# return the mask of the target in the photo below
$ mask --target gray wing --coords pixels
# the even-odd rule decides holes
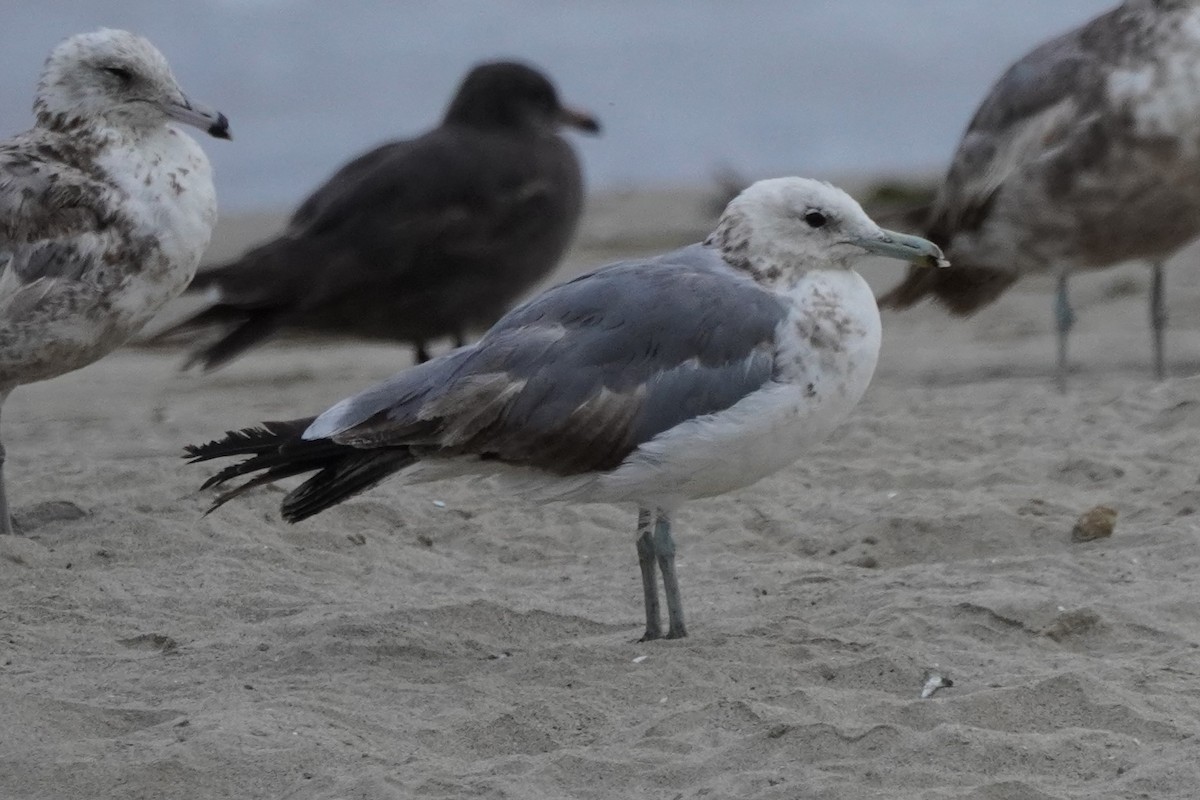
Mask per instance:
[[[780,299],[726,268],[712,250],[697,245],[652,260],[623,262],[556,287],[509,313],[476,344],[401,374],[383,384],[336,405],[316,420],[304,435],[362,447],[405,445],[441,455],[468,454],[565,474],[614,468],[638,446],[688,419],[725,410],[773,379],[775,330],[786,314]]]
[[[1071,32],[1042,44],[1009,68],[995,84],[974,115],[960,143],[934,208],[930,235],[945,244],[954,230],[979,228],[988,215],[994,196],[1019,169],[1039,159],[1061,158],[1065,152],[1085,150],[1091,130],[1089,123],[1105,110],[1104,75],[1109,64],[1124,57],[1131,43],[1121,39],[1123,10],[1118,8]]]
[[[123,220],[105,202],[105,187],[92,178],[62,163],[52,146],[22,137],[0,144],[0,316],[9,321],[21,317],[50,294],[68,284],[80,281],[98,258],[120,258],[119,248],[125,239],[118,234]]]

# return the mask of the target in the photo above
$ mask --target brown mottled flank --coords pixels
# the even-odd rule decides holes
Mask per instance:
[[[154,257],[155,238],[135,235],[133,222],[125,215],[101,204],[102,187],[75,175],[85,183],[32,192],[28,202],[21,203],[21,211],[32,210],[19,217],[4,208],[4,236],[10,244],[4,250],[3,296],[0,303],[0,385],[13,385],[48,378],[85,365],[126,339],[131,332],[111,315],[107,294],[120,288],[127,272],[139,272],[146,267],[161,273],[162,262]],[[94,330],[85,343],[70,335],[61,342],[46,339],[43,333],[56,320],[70,320],[72,327],[88,327]],[[97,244],[85,252],[71,241],[82,238]],[[26,254],[20,263],[15,258],[22,249]]]
[[[905,281],[880,297],[881,306],[906,308],[930,296],[956,314],[968,314],[993,301],[1025,273],[1103,268],[1131,259],[1162,261],[1200,233],[1200,3],[1128,0],[1111,11],[1039,47],[1017,62],[999,79],[970,122],[932,208],[924,232],[944,249],[953,268],[942,270],[911,269]]]

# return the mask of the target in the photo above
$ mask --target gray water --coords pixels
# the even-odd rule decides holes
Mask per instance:
[[[46,53],[61,37],[102,26],[129,28],[145,35],[165,52],[185,90],[229,115],[236,140],[203,142],[217,169],[218,188],[223,210],[290,208],[345,159],[380,141],[414,134],[435,123],[461,74],[475,61],[504,55],[531,61],[552,74],[566,102],[594,111],[606,125],[602,138],[575,137],[593,187],[706,183],[719,165],[756,177],[774,174],[838,175],[937,169],[948,159],[971,112],[1003,68],[1040,41],[1113,6],[1115,0],[768,0],[745,2],[706,0],[611,0],[607,2],[550,2],[546,0],[436,0],[337,2],[326,0],[115,0],[0,2],[0,137],[28,128],[33,86]]]

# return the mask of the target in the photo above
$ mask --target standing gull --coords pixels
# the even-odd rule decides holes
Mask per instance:
[[[1136,258],[1151,262],[1150,308],[1156,376],[1164,375],[1163,339],[1166,319],[1163,290],[1163,262],[1200,232],[1200,0],[1129,0],[1115,9],[1039,47],[1012,66],[993,87],[968,126],[932,208],[925,235],[943,247],[956,266],[952,271],[910,272],[905,281],[881,298],[880,306],[903,309],[930,295],[955,314],[968,315],[994,300],[1024,273],[1049,271],[1057,276],[1055,315],[1058,340],[1057,380],[1063,388],[1067,369],[1067,337],[1075,318],[1067,296],[1068,276],[1075,270],[1105,267]]]
[[[844,419],[867,389],[880,348],[880,321],[873,295],[853,267],[872,254],[944,266],[939,248],[925,240],[880,229],[845,192],[824,183],[796,177],[757,182],[731,201],[708,240],[655,258],[622,262],[555,287],[508,313],[475,344],[424,363],[336,404],[318,417],[230,432],[224,439],[186,449],[194,462],[239,454],[251,457],[210,477],[205,488],[245,475],[260,473],[218,497],[214,508],[252,487],[302,473],[317,472],[283,499],[282,514],[289,522],[301,521],[402,470],[412,479],[431,479],[458,474],[498,474],[513,490],[542,501],[631,502],[638,506],[637,549],[643,580],[647,640],[661,637],[656,568],[661,572],[669,618],[668,639],[686,635],[676,575],[669,517],[681,502],[745,487],[793,462]]]
[[[222,332],[218,340],[194,351],[186,364],[215,369],[283,328],[409,342],[416,347],[418,361],[428,360],[427,341],[450,335],[461,345],[469,332],[490,326],[527,290],[556,266],[573,236],[582,208],[582,179],[577,157],[558,129],[564,124],[595,133],[600,127],[591,115],[562,106],[552,83],[541,72],[516,62],[478,64],[466,76],[439,126],[418,138],[385,144],[348,163],[304,201],[281,236],[250,251],[235,262],[199,272],[191,288],[210,292],[212,305],[161,335],[216,328]]]
[[[71,37],[55,47],[46,62],[34,100],[35,127],[0,144],[0,406],[16,386],[51,378],[90,364],[127,340],[187,285],[207,244],[217,212],[209,162],[198,144],[169,123],[178,122],[195,126],[218,138],[230,138],[226,117],[189,100],[179,87],[163,55],[145,39],[124,31],[104,29]],[[0,472],[0,533],[12,534],[12,523]],[[5,455],[0,445],[0,470]]]

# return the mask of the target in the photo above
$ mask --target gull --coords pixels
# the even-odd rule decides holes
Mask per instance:
[[[1200,3],[1195,0],[1128,0],[1107,13],[1040,46],[1011,66],[991,89],[968,126],[932,208],[924,233],[944,248],[956,269],[947,271],[910,272],[905,281],[880,298],[880,306],[903,309],[931,296],[957,315],[968,315],[993,301],[1024,274],[1041,272],[1056,275],[1057,384],[1065,389],[1068,334],[1076,318],[1068,298],[1068,278],[1074,271],[1106,267],[1132,259],[1151,263],[1150,315],[1156,377],[1163,378],[1166,316],[1163,280],[1164,261],[1200,233]]]
[[[744,487],[789,465],[843,421],[864,393],[875,369],[881,338],[880,318],[872,293],[854,267],[872,255],[945,266],[941,251],[927,240],[882,230],[845,191],[805,177],[756,182],[731,201],[706,241],[652,258],[619,262],[549,290],[508,313],[476,343],[415,366],[336,404],[317,417],[231,431],[221,440],[185,448],[192,461],[249,455],[211,477],[204,488],[255,475],[217,497],[213,509],[255,486],[302,473],[316,473],[283,499],[281,513],[288,522],[301,521],[399,472],[409,480],[430,480],[462,474],[495,475],[511,492],[540,501],[632,503],[638,507],[636,538],[646,613],[645,641],[662,637],[657,579],[661,573],[668,615],[667,639],[687,635],[676,573],[670,515],[683,502]]]
[[[219,331],[219,338],[195,349],[184,365],[215,369],[284,329],[408,342],[415,346],[417,361],[428,360],[427,341],[448,335],[463,345],[468,334],[493,324],[519,297],[555,267],[572,239],[583,205],[581,168],[570,144],[558,133],[563,125],[594,133],[600,129],[592,115],[563,105],[553,84],[542,72],[521,63],[503,61],[478,64],[465,76],[440,125],[417,138],[387,143],[349,162],[301,204],[283,234],[228,264],[201,270],[190,289],[208,292],[209,306],[162,333],[159,338],[206,331]]]
[[[34,128],[0,143],[0,407],[15,387],[58,376],[92,363],[126,341],[189,283],[208,241],[217,214],[210,164],[198,144],[171,123],[193,125],[218,138],[230,138],[226,116],[192,101],[183,93],[162,54],[144,38],[122,30],[104,29],[67,38],[51,51],[36,89]],[[0,534],[14,531],[0,472]],[[5,452],[0,444],[0,470]]]

